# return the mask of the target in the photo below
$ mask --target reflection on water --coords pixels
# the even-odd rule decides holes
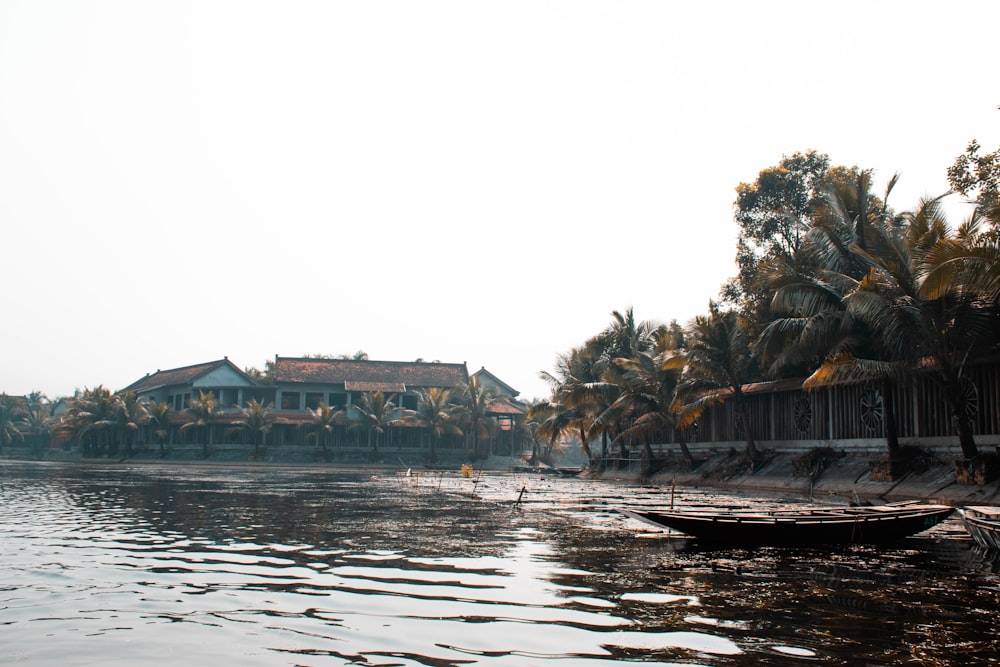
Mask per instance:
[[[0,664],[65,665],[187,664],[428,666],[493,665],[619,665],[641,663],[698,665],[819,664],[987,664],[998,659],[997,621],[1000,584],[996,562],[975,548],[954,520],[891,548],[708,550],[682,539],[649,532],[613,511],[614,506],[666,504],[669,491],[583,481],[497,474],[470,480],[436,472],[412,476],[308,470],[206,467],[66,466],[5,463],[0,472]],[[687,491],[676,499],[685,504],[740,504],[749,500]]]

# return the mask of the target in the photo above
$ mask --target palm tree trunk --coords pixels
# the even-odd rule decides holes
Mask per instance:
[[[750,422],[745,403],[742,394],[737,387],[735,394],[737,416],[740,424],[744,432],[746,447],[746,455],[750,461],[755,463],[761,460],[761,455],[752,433]]]
[[[882,386],[884,422],[884,427],[890,464],[894,461],[898,459],[901,449],[898,436],[898,432],[893,391],[893,385],[889,382],[884,382]]]
[[[689,467],[693,464],[693,456],[686,442],[686,438],[682,430],[674,428],[678,444],[681,450],[682,455]]]

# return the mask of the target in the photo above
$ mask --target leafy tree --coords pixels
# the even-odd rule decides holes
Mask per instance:
[[[980,154],[981,146],[974,138],[967,146],[965,153],[957,157],[952,166],[947,169],[948,180],[954,190],[970,198],[977,203],[980,210],[995,225],[1000,225],[1000,148],[989,153]]]
[[[827,155],[811,151],[783,157],[779,164],[762,170],[753,183],[741,183],[736,187],[735,219],[739,227],[737,254],[738,275],[724,287],[723,296],[728,304],[738,306],[746,313],[759,311],[767,295],[759,286],[757,278],[763,264],[773,260],[792,256],[798,249],[810,228],[812,215],[820,204],[820,192],[829,171],[829,159]]]

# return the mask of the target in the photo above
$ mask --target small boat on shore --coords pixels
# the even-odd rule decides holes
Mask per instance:
[[[960,517],[965,528],[979,545],[989,549],[1000,549],[1000,506],[968,506],[958,510]]]
[[[632,509],[620,510],[623,514],[658,527],[677,530],[700,541],[734,546],[751,545],[799,546],[888,542],[911,536],[937,525],[955,511],[951,506],[912,503],[896,505],[834,508],[820,507],[769,511],[749,510],[681,510],[651,511]]]

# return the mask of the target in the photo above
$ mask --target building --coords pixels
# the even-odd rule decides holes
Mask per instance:
[[[310,428],[316,424],[315,410],[322,404],[342,412],[343,417],[323,434],[324,441],[341,448],[368,448],[371,436],[350,428],[350,422],[361,414],[357,407],[365,394],[377,392],[389,403],[389,419],[403,416],[405,410],[417,410],[420,392],[433,388],[451,389],[469,386],[470,377],[466,363],[376,361],[372,360],[276,357],[262,381],[256,380],[233,364],[228,358],[149,374],[125,388],[152,403],[165,402],[179,413],[204,394],[212,393],[218,401],[216,416],[208,434],[182,434],[176,428],[170,438],[181,442],[190,437],[206,437],[213,443],[240,441],[244,444],[251,435],[236,428],[250,399],[268,406],[274,423],[267,444],[276,445],[303,444],[309,440]],[[484,387],[491,387],[500,397],[489,406],[487,413],[497,424],[491,449],[501,446],[511,453],[514,447],[513,428],[517,417],[525,415],[527,409],[516,400],[518,392],[483,367],[473,377]],[[422,429],[393,424],[382,428],[375,446],[426,448],[428,444]],[[464,443],[451,442],[452,447],[461,447]]]

